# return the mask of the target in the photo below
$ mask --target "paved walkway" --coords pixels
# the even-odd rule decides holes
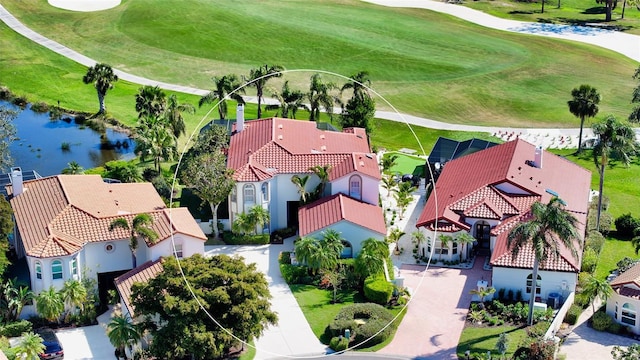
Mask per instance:
[[[106,333],[106,327],[110,320],[112,311],[110,310],[98,317],[98,325],[64,329],[56,331],[57,336],[64,350],[64,358],[68,360],[113,360],[115,348],[110,342]]]

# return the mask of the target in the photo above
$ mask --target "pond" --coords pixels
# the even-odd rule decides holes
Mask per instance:
[[[126,133],[108,128],[103,133],[93,130],[84,124],[77,124],[75,120],[67,115],[63,116],[62,119],[51,120],[48,113],[34,113],[30,108],[22,109],[4,101],[0,101],[0,107],[5,107],[17,111],[18,115],[14,122],[17,133],[17,139],[10,145],[10,149],[13,165],[21,167],[23,171],[34,170],[43,176],[48,176],[58,174],[65,168],[69,162],[75,161],[85,169],[100,166],[109,161],[123,159],[131,159],[135,157],[133,150],[135,145]]]

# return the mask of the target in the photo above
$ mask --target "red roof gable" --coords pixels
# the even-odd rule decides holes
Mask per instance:
[[[356,200],[346,195],[340,193],[338,194],[323,198],[313,203],[303,206],[298,210],[299,226],[299,235],[304,236],[327,227],[340,221],[345,220],[368,229],[372,230],[381,234],[386,235],[386,226],[381,207]]]
[[[129,271],[114,279],[115,286],[120,296],[123,300],[125,306],[128,310],[131,317],[135,318],[134,310],[135,309],[131,302],[132,286],[135,283],[145,283],[154,278],[163,271],[162,258],[161,258],[153,262],[149,261]]]
[[[269,178],[278,173],[310,173],[309,168],[315,166],[332,165],[330,181],[355,171],[380,179],[380,175],[376,156],[370,152],[368,141],[363,129],[353,128],[347,129],[343,132],[317,130],[315,122],[273,118],[245,122],[244,130],[233,135],[229,146],[228,167],[235,170],[234,177],[236,181],[261,181]]]

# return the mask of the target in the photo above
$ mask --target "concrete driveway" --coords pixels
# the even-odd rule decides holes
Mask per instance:
[[[109,320],[111,312],[108,312],[98,317],[99,324],[97,325],[59,330],[56,334],[62,345],[65,353],[64,360],[115,360],[114,353],[115,349],[111,344],[106,334],[105,327]]]

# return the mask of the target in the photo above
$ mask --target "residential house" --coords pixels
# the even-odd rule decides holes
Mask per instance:
[[[234,170],[234,178],[237,183],[230,196],[229,202],[231,223],[239,213],[247,212],[254,206],[262,206],[270,212],[270,222],[264,226],[269,231],[284,228],[310,229],[306,234],[321,230],[316,224],[307,224],[302,222],[315,220],[314,216],[304,216],[299,220],[300,194],[297,187],[291,180],[295,175],[302,177],[310,175],[305,191],[312,192],[319,185],[320,179],[310,168],[317,166],[330,166],[328,182],[322,195],[331,196],[341,202],[358,202],[377,206],[380,176],[380,172],[377,158],[370,150],[365,130],[360,128],[346,128],[342,132],[319,130],[314,122],[275,118],[262,119],[245,122],[240,116],[231,138],[228,156],[228,167]],[[305,206],[304,214],[316,205],[310,204]],[[352,244],[365,239],[348,239]],[[334,197],[338,194],[344,194],[348,197]],[[380,226],[376,224],[375,231],[381,231]],[[381,217],[382,210],[378,208]],[[326,204],[321,201],[317,204]]]
[[[613,289],[613,293],[608,299],[606,305],[606,312],[614,318],[620,324],[628,327],[634,333],[640,335],[640,322],[638,316],[640,309],[640,263],[638,263],[611,281],[610,284]]]
[[[156,260],[163,256],[187,257],[197,253],[203,254],[206,237],[186,208],[167,208],[151,183],[106,183],[97,175],[57,175],[29,181],[21,181],[18,169],[12,173],[12,186],[7,187],[10,203],[13,209],[16,223],[16,251],[19,258],[25,258],[30,272],[31,288],[36,294],[52,286],[60,290],[66,280],[73,279],[81,280],[85,277],[97,280],[102,301],[106,299],[106,290],[113,287],[113,278],[133,268],[132,254],[129,245],[130,232],[120,228],[110,231],[109,226],[116,218],[124,218],[130,223],[137,214],[147,213],[154,219],[152,228],[160,237],[153,243],[139,240],[136,258],[138,264]]]
[[[492,287],[521,292],[524,299],[530,298],[534,257],[532,249],[524,248],[515,259],[507,245],[508,232],[518,223],[527,220],[533,202],[547,203],[553,196],[558,196],[566,204],[565,208],[577,218],[579,225],[578,234],[584,234],[588,207],[591,177],[589,171],[559,156],[552,154],[519,138],[448,162],[444,168],[417,222],[417,226],[424,228],[430,241],[419,250],[424,256],[432,249],[446,260],[457,260],[461,247],[455,241],[443,248],[439,236],[446,235],[455,237],[462,232],[467,232],[475,238],[474,249],[491,253],[490,262],[493,268]],[[574,257],[568,249],[561,245],[560,256],[553,256],[541,266],[538,274],[536,296],[545,299],[551,294],[567,294],[575,289],[577,275],[580,270],[581,259]],[[580,254],[582,247],[582,238],[574,243]]]
[[[121,300],[120,302],[122,314],[131,318],[136,319],[135,308],[131,303],[132,287],[134,283],[145,283],[154,278],[163,271],[162,258],[158,259],[153,261],[148,261],[134,269],[133,269],[118,277],[114,281]]]

